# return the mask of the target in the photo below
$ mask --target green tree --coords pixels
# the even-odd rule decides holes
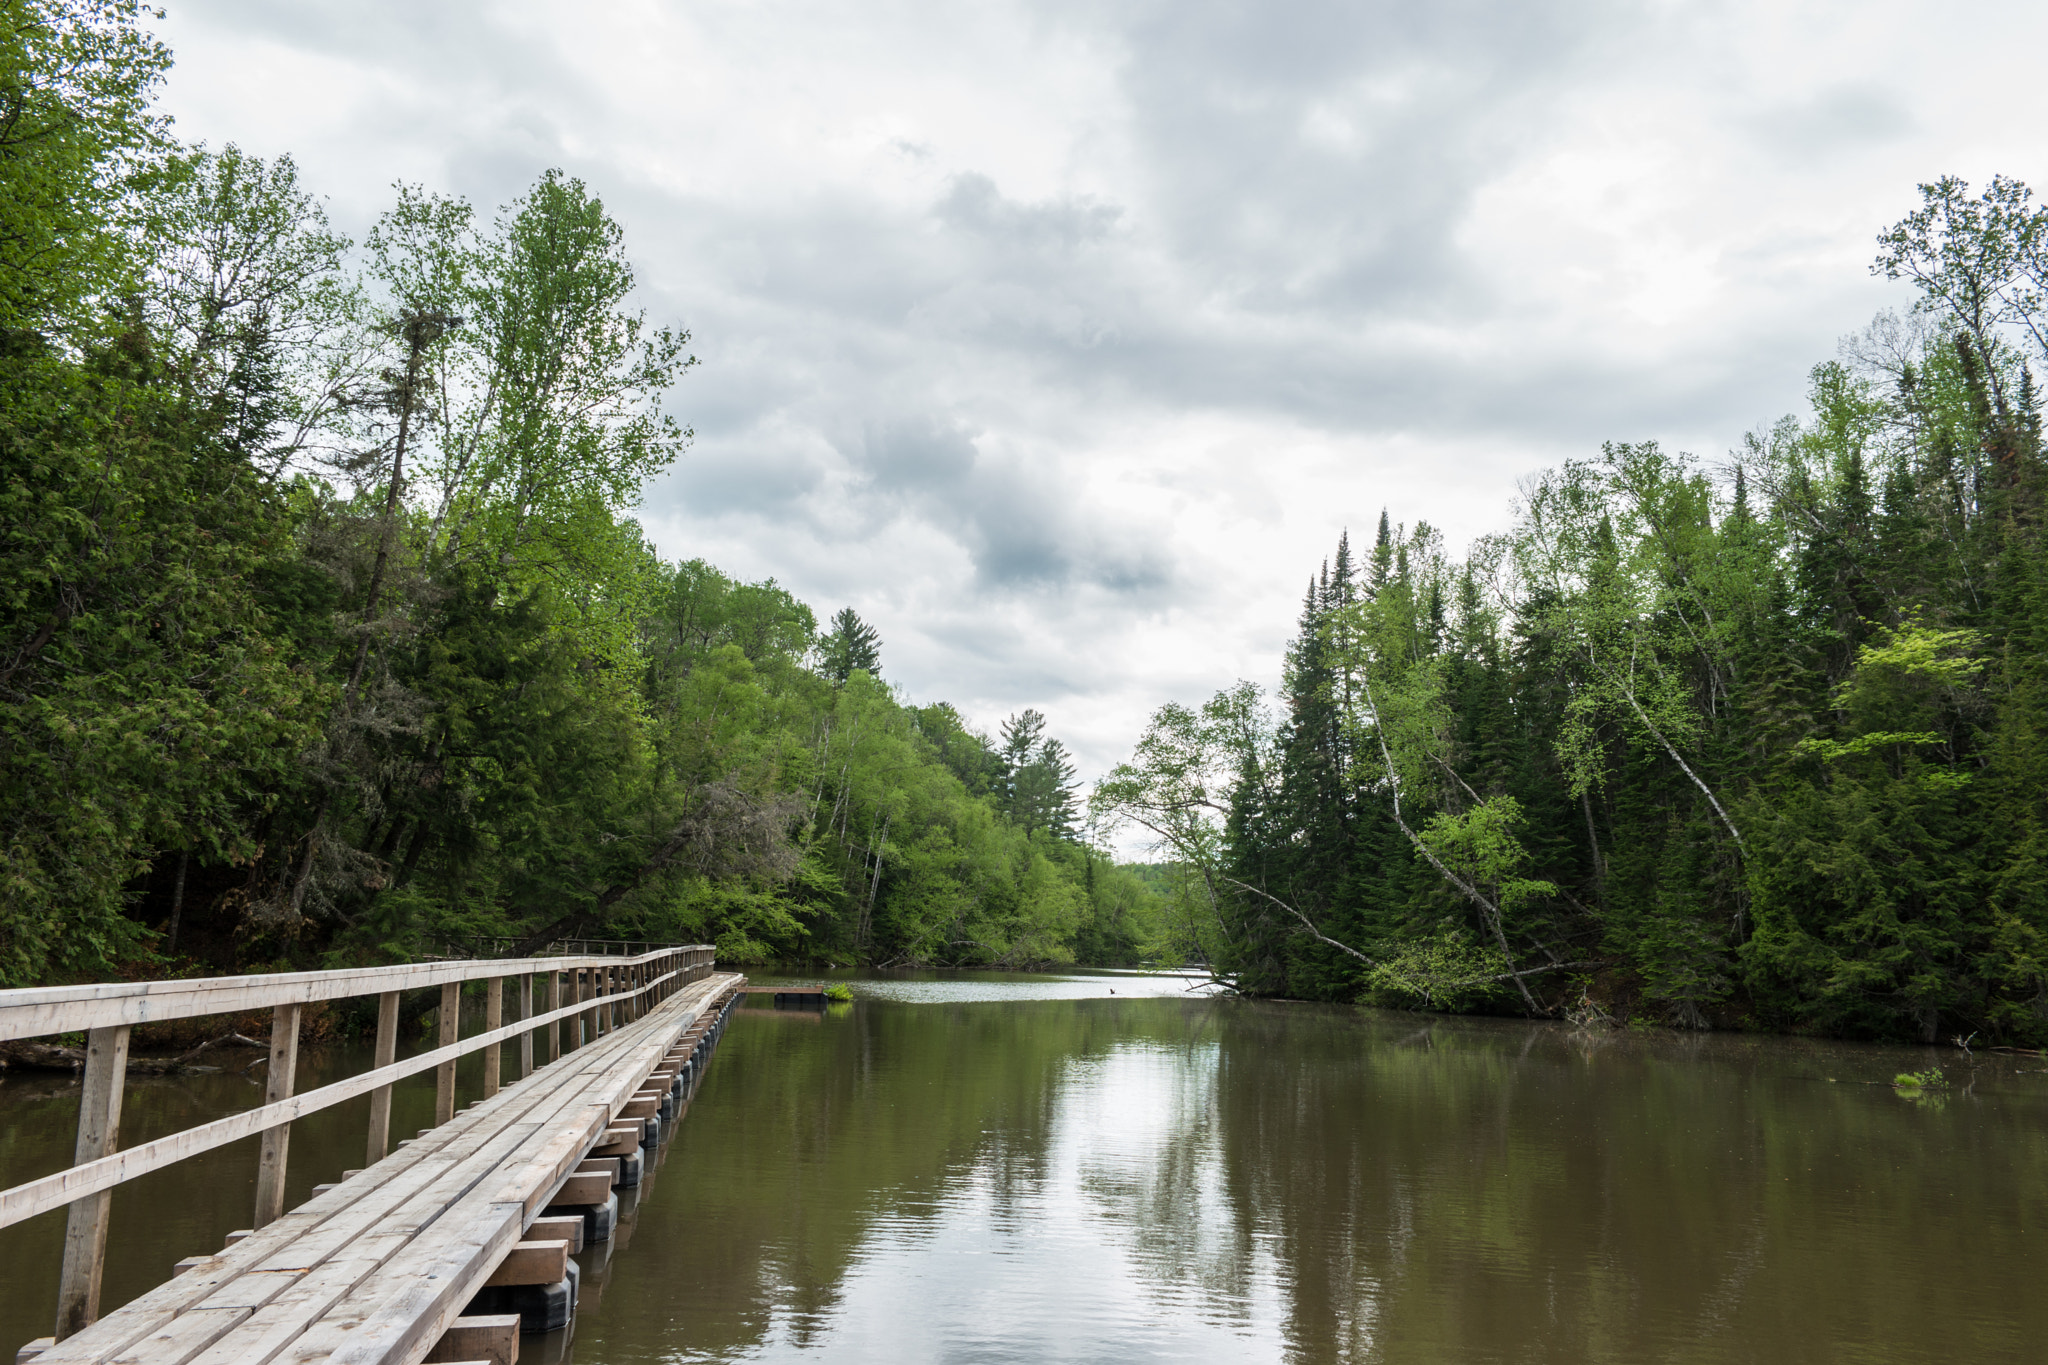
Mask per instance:
[[[881,642],[878,632],[849,606],[841,609],[832,619],[831,628],[819,642],[820,667],[825,677],[844,684],[856,669],[878,677],[880,672],[879,653]]]

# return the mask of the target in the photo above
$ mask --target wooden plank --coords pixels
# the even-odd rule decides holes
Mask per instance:
[[[214,1343],[251,1317],[253,1310],[246,1308],[198,1309],[182,1314],[135,1342],[113,1359],[114,1365],[171,1365],[188,1360]]]
[[[581,1133],[568,1135],[573,1141],[564,1144],[557,1138],[550,1138],[547,1145],[560,1146],[562,1150],[542,1167],[538,1175],[528,1174],[526,1182],[530,1185],[544,1181],[550,1185],[554,1182],[548,1177],[564,1163],[573,1161],[578,1147],[587,1144],[602,1118],[602,1107],[589,1108]],[[525,1167],[532,1167],[532,1159],[517,1165],[508,1164],[502,1143],[494,1143],[477,1164],[478,1175],[494,1175],[503,1178]],[[534,1092],[561,1101],[563,1097],[561,1089],[537,1090]],[[536,1133],[541,1125],[534,1123],[523,1126]],[[495,1200],[498,1196],[494,1190],[490,1197]],[[593,1053],[592,1061],[602,1060]],[[522,1136],[519,1141],[523,1142],[531,1140]],[[473,1190],[468,1198],[476,1197]],[[559,1120],[547,1120],[551,1124]]]
[[[248,1316],[234,1331],[198,1353],[177,1359],[151,1360],[150,1365],[264,1365],[304,1336],[307,1325],[344,1300],[378,1269],[404,1239],[395,1233],[380,1240],[384,1245],[368,1247],[365,1253],[331,1261],[300,1277],[288,1290]]]
[[[279,1217],[283,1211],[290,1132],[289,1121],[263,1130],[253,1226],[260,1229]],[[282,1004],[274,1007],[265,1101],[265,1105],[275,1105],[293,1095],[301,1008],[298,1004]]]
[[[494,1365],[516,1365],[520,1332],[520,1320],[517,1314],[505,1315],[482,1315],[458,1318],[445,1329],[442,1337],[424,1359],[430,1362],[458,1362],[471,1363],[490,1362]]]
[[[323,1258],[305,1274],[292,1277],[300,1282],[273,1302],[221,1346],[220,1361],[252,1362],[266,1359],[298,1339],[308,1327],[346,1298],[418,1237],[422,1221],[385,1210],[371,1210],[385,1216],[369,1220],[370,1235],[319,1249],[333,1258]],[[494,1143],[477,1150],[470,1176],[479,1179],[498,1168],[505,1153]],[[411,1205],[425,1205],[421,1213],[442,1211],[447,1190],[416,1190]]]
[[[450,1210],[460,1235],[436,1240],[421,1256],[406,1255],[402,1273],[381,1275],[378,1291],[350,1305],[353,1327],[338,1340],[328,1357],[332,1365],[393,1365],[422,1358],[429,1343],[437,1342],[505,1252],[517,1240],[522,1218],[518,1204]]]
[[[610,1196],[613,1181],[601,1172],[569,1175],[548,1203],[552,1207],[564,1207],[601,1204]]]
[[[260,1271],[239,1275],[198,1303],[192,1311],[228,1308],[245,1308],[253,1311],[263,1307],[294,1286],[303,1278],[303,1271]]]
[[[525,1231],[526,1238],[530,1240],[563,1240],[573,1254],[581,1250],[584,1219],[579,1216],[566,1217],[548,1217],[536,1218],[530,1221]]]
[[[370,1234],[347,1243],[307,1274],[317,1289],[295,1291],[258,1316],[249,1330],[262,1330],[263,1360],[294,1343],[325,1315],[348,1302],[369,1281],[381,1274],[405,1275],[402,1265],[395,1271],[390,1263],[401,1262],[419,1246],[423,1234],[431,1241],[439,1224],[462,1199],[450,1200],[455,1193],[474,1201],[476,1182],[502,1169],[508,1156],[544,1128],[541,1122],[523,1122],[515,1128],[485,1135],[492,1140],[478,1145],[461,1169],[443,1176],[434,1186],[416,1193],[401,1209],[374,1220]],[[222,1346],[241,1350],[244,1332]],[[248,1361],[259,1357],[225,1354],[222,1360]],[[345,1276],[332,1268],[341,1265],[353,1267]],[[554,1097],[536,1093],[543,1104]]]
[[[523,1240],[515,1244],[485,1282],[486,1286],[553,1285],[566,1278],[570,1243],[564,1239],[547,1240]]]
[[[345,970],[0,990],[0,1041],[224,1013],[235,1013],[401,990],[412,990],[527,971],[567,969],[589,960],[585,955],[516,960],[458,961]],[[663,956],[659,950],[635,960],[647,961]]]
[[[54,1339],[59,1344],[97,1320],[111,1205],[111,1190],[94,1193],[71,1204],[67,1219]],[[94,1029],[88,1036],[73,1163],[79,1165],[103,1158],[117,1149],[130,1029],[125,1025]]]

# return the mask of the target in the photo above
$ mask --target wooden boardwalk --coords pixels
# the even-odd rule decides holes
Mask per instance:
[[[608,1236],[613,1184],[631,1167],[664,1113],[680,1118],[745,979],[737,974],[716,974],[688,983],[647,1010],[468,1108],[220,1251],[191,1261],[169,1282],[33,1356],[38,1365],[273,1365],[409,1365],[416,1361],[516,1360],[520,1318],[502,1313],[464,1318],[471,1301],[491,1286],[572,1286],[567,1258],[586,1232]]]

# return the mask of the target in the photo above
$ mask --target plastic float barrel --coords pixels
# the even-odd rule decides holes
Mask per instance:
[[[573,1259],[568,1263],[569,1275],[562,1280],[550,1285],[491,1286],[481,1290],[464,1311],[465,1316],[488,1314],[519,1314],[522,1334],[544,1333],[568,1326],[573,1315],[580,1267]]]
[[[604,1202],[584,1205],[551,1205],[543,1211],[543,1216],[581,1216],[584,1221],[584,1242],[586,1247],[610,1240],[618,1220],[618,1201],[615,1193],[608,1195]]]

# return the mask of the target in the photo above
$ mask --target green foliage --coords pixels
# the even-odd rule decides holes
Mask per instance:
[[[820,667],[824,675],[835,682],[845,683],[854,671],[863,671],[874,677],[880,674],[880,638],[878,632],[861,618],[851,607],[844,607],[833,618],[831,630],[819,640]]]
[[[129,245],[119,230],[137,178],[165,148],[167,120],[150,109],[150,100],[170,61],[170,52],[138,26],[146,11],[134,0],[6,0],[0,7],[0,328],[65,336],[81,345],[97,331],[95,309],[125,289],[130,275]]]
[[[1381,521],[1370,556],[1354,566],[1347,537],[1310,585],[1277,710],[1234,733],[1210,711],[1162,707],[1132,758],[1096,789],[1097,816],[1148,830],[1175,861],[1167,923],[1240,989],[1438,1008],[1586,1011],[1684,1026],[1761,1026],[1931,1042],[1976,1031],[2010,1041],[2048,1041],[2048,473],[2033,372],[2048,361],[2048,216],[2022,184],[2000,177],[1979,195],[1953,178],[1922,187],[1922,207],[1882,236],[1877,272],[1918,284],[1923,299],[1909,316],[1884,315],[1809,375],[1810,413],[1757,430],[1723,473],[1651,443],[1614,443],[1527,482],[1512,526],[1454,562],[1431,530]]]
[[[589,187],[554,170],[496,214],[408,185],[357,250],[330,227],[290,160],[172,145],[147,101],[169,57],[119,0],[46,0],[6,6],[0,51],[0,638],[0,985],[163,968],[170,952],[211,967],[389,960],[476,935],[614,936],[715,942],[727,960],[995,964],[1138,960],[1158,939],[1152,889],[1079,841],[1066,751],[1049,735],[1012,763],[944,702],[915,709],[878,682],[880,638],[848,608],[821,638],[813,611],[774,581],[744,583],[699,560],[664,565],[630,516],[643,485],[680,455],[691,434],[667,411],[689,338],[627,306],[635,283],[621,227]]]

